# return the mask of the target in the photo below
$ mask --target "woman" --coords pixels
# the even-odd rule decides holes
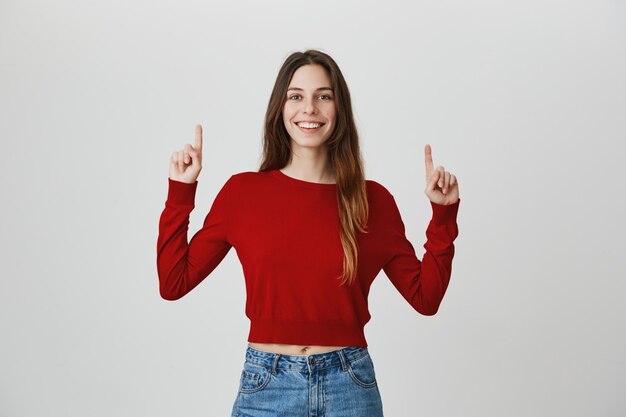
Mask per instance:
[[[449,282],[457,228],[456,217],[460,200],[457,179],[442,166],[434,168],[429,144],[425,146],[426,192],[434,213],[428,227],[423,260],[417,258],[412,244],[408,241],[395,199],[380,183],[365,179],[348,87],[335,61],[322,51],[310,50],[291,54],[280,68],[269,102],[265,119],[263,159],[259,171],[233,174],[219,191],[201,228],[187,244],[188,218],[193,208],[198,176],[202,167],[202,127],[197,125],[195,146],[188,145],[171,155],[168,198],[158,226],[157,260],[161,297],[172,301],[186,295],[215,269],[233,246],[236,250],[245,278],[247,295],[245,312],[251,323],[239,388],[232,410],[232,416],[298,416],[321,415],[328,417],[364,416],[375,417],[383,415],[381,398],[363,330],[370,317],[367,305],[368,290],[381,268],[409,304],[424,316],[436,314]]]

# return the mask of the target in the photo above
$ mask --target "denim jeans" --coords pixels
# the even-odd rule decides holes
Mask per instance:
[[[248,345],[240,378],[239,388],[231,413],[233,417],[383,417],[382,401],[378,387],[373,362],[366,347],[348,347],[320,354],[300,355],[286,355],[258,350]]]

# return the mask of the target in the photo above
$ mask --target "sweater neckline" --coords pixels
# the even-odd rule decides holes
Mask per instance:
[[[273,170],[269,173],[276,178],[284,182],[289,184],[308,188],[313,189],[317,189],[336,190],[336,183],[319,183],[301,180],[287,175],[278,169]]]

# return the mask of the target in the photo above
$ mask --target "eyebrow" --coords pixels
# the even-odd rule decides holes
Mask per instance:
[[[333,89],[329,87],[321,87],[315,90],[316,91],[328,90],[333,91]],[[305,91],[301,88],[297,87],[289,87],[287,91],[294,90],[301,91]]]

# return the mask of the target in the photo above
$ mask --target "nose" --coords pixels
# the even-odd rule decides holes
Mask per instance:
[[[313,98],[308,98],[310,99],[305,100],[303,112],[307,114],[312,114],[316,112],[316,104]]]

